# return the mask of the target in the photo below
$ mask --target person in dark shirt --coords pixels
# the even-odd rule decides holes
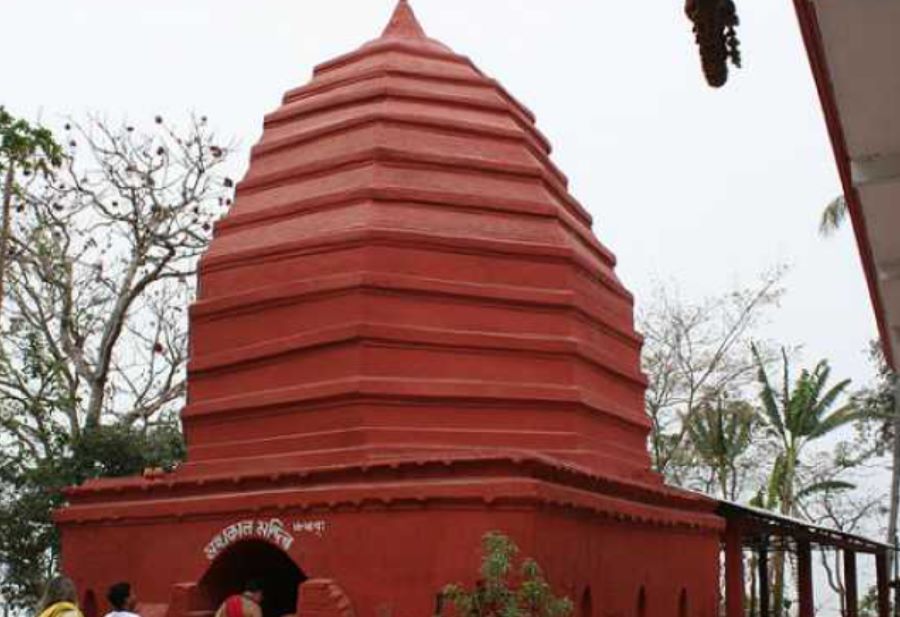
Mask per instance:
[[[113,609],[104,617],[140,617],[135,611],[137,604],[137,599],[133,591],[131,584],[127,582],[120,582],[111,586],[108,591],[106,597]]]

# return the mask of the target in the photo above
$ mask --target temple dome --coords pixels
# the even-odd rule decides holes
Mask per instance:
[[[426,36],[407,1],[401,0],[382,36],[351,53],[318,66],[310,83],[287,93],[280,108],[269,114],[230,213],[220,222],[200,269],[199,298],[192,308],[188,406],[182,414],[190,448],[186,474],[223,470],[250,457],[260,469],[279,469],[395,458],[431,458],[453,453],[529,452],[609,476],[650,477],[640,358],[641,339],[633,329],[633,299],[614,274],[615,258],[592,234],[590,214],[568,193],[566,176],[550,161],[550,146],[530,111],[467,59]]]

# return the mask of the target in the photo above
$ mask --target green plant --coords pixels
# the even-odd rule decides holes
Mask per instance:
[[[52,512],[64,504],[63,489],[96,477],[118,477],[139,474],[147,468],[171,469],[184,458],[185,448],[183,438],[174,417],[164,417],[151,427],[137,427],[120,424],[100,426],[82,434],[76,441],[62,433],[56,433],[51,440],[55,451],[35,462],[10,452],[0,451],[0,531],[0,560],[3,570],[0,592],[11,606],[22,608],[30,606],[39,595],[46,579],[58,567],[59,534],[52,521]]]
[[[820,219],[819,230],[820,235],[825,236],[830,236],[839,230],[842,226],[849,212],[848,205],[845,197],[842,194],[830,202],[823,212]]]
[[[715,475],[723,499],[735,499],[737,491],[737,461],[749,449],[755,417],[755,411],[751,405],[743,401],[729,401],[720,396],[715,402],[704,401],[685,420],[689,437],[698,457]]]
[[[52,133],[44,127],[34,126],[23,120],[13,116],[0,105],[0,175],[2,179],[0,186],[0,316],[2,316],[4,297],[4,287],[12,233],[12,212],[15,200],[22,200],[22,190],[17,181],[17,175],[30,176],[37,173],[52,177],[53,170],[61,166],[63,159],[63,152],[59,145],[54,141]],[[22,208],[21,203],[16,210]]]
[[[567,597],[557,597],[546,580],[540,567],[533,559],[526,558],[516,567],[519,549],[510,538],[498,532],[489,532],[482,539],[483,556],[480,572],[480,578],[473,589],[467,589],[458,584],[444,587],[443,597],[454,606],[459,617],[569,617],[574,609],[572,603]]]
[[[783,369],[780,387],[771,380],[759,350],[753,345],[752,350],[757,362],[762,419],[778,449],[772,469],[764,502],[769,509],[776,509],[785,516],[799,516],[798,507],[801,500],[817,493],[852,488],[851,484],[835,479],[828,479],[805,484],[800,473],[805,451],[809,445],[866,416],[852,402],[834,409],[850,384],[848,379],[829,387],[831,369],[826,361],[820,361],[812,371],[803,369],[795,381],[791,380],[789,359],[786,351],[782,349],[782,363]],[[773,562],[774,575],[773,594],[776,617],[786,614],[779,609],[783,605],[785,580],[785,555],[780,551],[775,554]]]

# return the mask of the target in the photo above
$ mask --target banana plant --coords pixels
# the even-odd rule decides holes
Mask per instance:
[[[851,383],[849,379],[829,387],[831,370],[826,360],[820,361],[812,371],[804,369],[794,383],[791,382],[790,364],[786,351],[782,349],[782,382],[779,388],[775,387],[770,379],[758,349],[753,345],[753,353],[757,363],[762,418],[770,433],[775,439],[780,451],[774,463],[769,484],[769,502],[776,505],[781,513],[787,515],[796,515],[794,507],[797,496],[798,466],[805,448],[811,443],[824,437],[846,425],[862,418],[864,414],[851,403],[834,408]]]
[[[766,503],[770,508],[779,510],[783,515],[794,516],[800,499],[821,491],[839,489],[843,483],[837,481],[821,482],[801,487],[802,478],[798,472],[804,452],[808,445],[865,416],[852,403],[836,406],[850,384],[850,380],[843,380],[829,387],[831,370],[826,360],[820,361],[813,370],[804,369],[792,383],[789,358],[786,351],[782,348],[782,371],[780,387],[776,387],[770,378],[758,348],[753,346],[752,351],[757,364],[762,419],[778,448],[767,488]],[[774,566],[773,605],[776,611],[775,616],[781,617],[784,597],[784,553],[775,554]]]

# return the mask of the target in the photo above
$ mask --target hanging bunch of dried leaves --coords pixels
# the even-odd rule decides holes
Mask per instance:
[[[718,88],[724,85],[728,78],[728,62],[740,69],[741,65],[740,44],[735,31],[739,21],[735,5],[733,0],[686,0],[685,12],[694,25],[693,29],[699,49],[704,73],[710,86]]]

